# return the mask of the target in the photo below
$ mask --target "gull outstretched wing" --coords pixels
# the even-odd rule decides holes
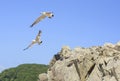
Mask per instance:
[[[42,14],[42,15],[35,20],[32,25],[29,26],[32,27],[39,22],[45,18],[46,16]]]
[[[40,29],[37,35],[35,40],[37,41],[40,40],[40,36],[42,31]]]
[[[29,46],[22,50],[27,50],[29,48],[34,44],[36,43],[34,42],[32,42]]]

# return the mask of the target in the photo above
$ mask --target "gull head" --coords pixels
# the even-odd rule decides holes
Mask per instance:
[[[51,13],[48,18],[50,18],[54,17],[54,14]]]
[[[38,44],[40,45],[42,42],[41,40]]]

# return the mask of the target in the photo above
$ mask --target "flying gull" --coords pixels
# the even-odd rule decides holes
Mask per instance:
[[[36,24],[42,20],[47,17],[50,18],[52,18],[54,16],[52,12],[41,12],[42,15],[35,20],[32,25],[29,26],[32,27]]]
[[[35,44],[38,43],[40,45],[42,42],[40,39],[41,30],[39,30],[38,34],[34,40],[32,40],[31,44],[27,47],[24,49],[22,50],[25,50],[29,48]]]

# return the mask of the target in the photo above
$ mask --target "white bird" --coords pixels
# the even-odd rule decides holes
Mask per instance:
[[[54,16],[52,12],[41,12],[42,15],[35,20],[32,25],[29,26],[32,27],[36,24],[42,20],[46,17],[51,18]]]
[[[35,44],[38,43],[40,45],[42,42],[40,39],[41,30],[39,30],[38,34],[34,40],[32,40],[31,44],[27,47],[24,49],[22,50],[25,50],[29,48]]]

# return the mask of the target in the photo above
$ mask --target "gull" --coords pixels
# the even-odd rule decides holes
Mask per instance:
[[[40,45],[42,42],[40,39],[41,30],[39,30],[38,34],[34,40],[32,40],[31,44],[27,47],[24,49],[22,50],[25,50],[29,48],[35,44],[38,43]]]
[[[29,26],[32,27],[36,24],[42,20],[47,17],[50,18],[52,18],[54,16],[52,12],[41,12],[42,15],[35,20],[32,25]]]

